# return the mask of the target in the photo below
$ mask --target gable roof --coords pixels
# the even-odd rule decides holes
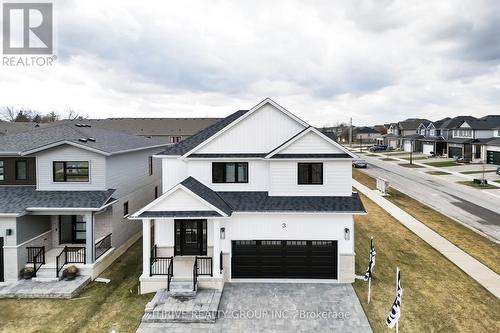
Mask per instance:
[[[405,120],[398,123],[398,125],[401,129],[406,130],[416,130],[422,122],[423,123],[427,123],[431,122],[427,119],[411,118],[409,118]]]
[[[232,214],[232,209],[217,193],[194,178],[190,176],[180,183],[183,186],[198,196],[202,198],[212,205],[219,209],[228,215]]]
[[[361,127],[355,127],[354,129],[354,133],[357,134],[366,134],[379,133],[378,131],[371,127],[365,126]]]
[[[29,131],[10,135],[0,136],[0,154],[6,154],[25,155],[57,146],[67,144],[106,155],[111,155],[131,151],[157,147],[163,147],[167,145],[164,142],[149,138],[132,135],[120,132],[106,130],[89,127],[75,126],[75,125],[63,123],[58,125],[36,128]]]
[[[157,155],[164,155],[181,156],[185,154],[193,149],[229,125],[248,112],[250,110],[239,110],[230,115],[229,116],[202,130],[190,137],[182,141],[177,144],[170,147],[164,151]]]

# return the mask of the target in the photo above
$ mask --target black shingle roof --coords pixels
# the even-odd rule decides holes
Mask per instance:
[[[228,215],[231,215],[232,211],[232,208],[215,192],[194,178],[193,177],[189,177],[180,183],[185,187],[197,195],[205,200],[212,205],[216,207]]]
[[[212,125],[204,129],[192,136],[184,140],[162,152],[158,155],[183,155],[191,150],[206,140],[211,137],[230,124],[248,112],[248,110],[241,110],[234,113]]]
[[[137,136],[120,132],[100,129],[92,127],[78,127],[73,124],[65,124],[36,128],[29,131],[10,135],[0,136],[0,153],[19,153],[29,151],[49,145],[65,141],[74,143],[110,154],[131,150],[140,149],[157,146],[166,146],[165,142],[149,138]],[[91,138],[96,140],[79,141],[81,138]]]
[[[0,213],[9,213],[16,214],[23,213],[26,208],[40,207],[49,208],[79,208],[96,209],[101,207],[109,201],[115,190],[111,189],[104,191],[37,191],[35,186],[0,186]]]

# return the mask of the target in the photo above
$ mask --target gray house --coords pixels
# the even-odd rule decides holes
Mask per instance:
[[[154,139],[95,128],[88,124],[63,124],[0,137],[0,282],[17,280],[21,269],[27,265],[35,268],[37,280],[57,279],[66,265],[73,264],[78,266],[82,275],[95,277],[141,236],[141,227],[127,220],[128,213],[138,209],[159,196],[161,189],[161,166],[151,156],[165,149],[166,143]]]

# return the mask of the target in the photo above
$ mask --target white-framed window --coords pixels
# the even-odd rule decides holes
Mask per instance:
[[[2,160],[0,160],[0,181],[1,181],[5,180],[4,171],[4,161]]]
[[[453,132],[453,137],[466,138],[472,138],[472,130],[470,129],[454,129]]]
[[[182,137],[180,136],[171,136],[170,139],[170,143],[177,143],[181,141],[182,139]]]
[[[436,134],[436,133],[435,129],[431,129],[430,132],[430,136],[435,136]]]

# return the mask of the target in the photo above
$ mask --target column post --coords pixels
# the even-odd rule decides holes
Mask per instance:
[[[150,264],[151,260],[150,256],[151,252],[151,220],[147,219],[143,219],[143,271],[143,275],[149,277],[150,275]]]
[[[93,212],[92,212],[85,213],[84,218],[86,222],[86,264],[90,264],[94,263],[95,238],[94,227],[94,217]]]
[[[220,243],[220,221],[217,219],[213,219],[213,257],[212,261],[213,265],[213,277],[218,278],[222,277],[221,276],[220,269],[220,252],[221,248]]]

